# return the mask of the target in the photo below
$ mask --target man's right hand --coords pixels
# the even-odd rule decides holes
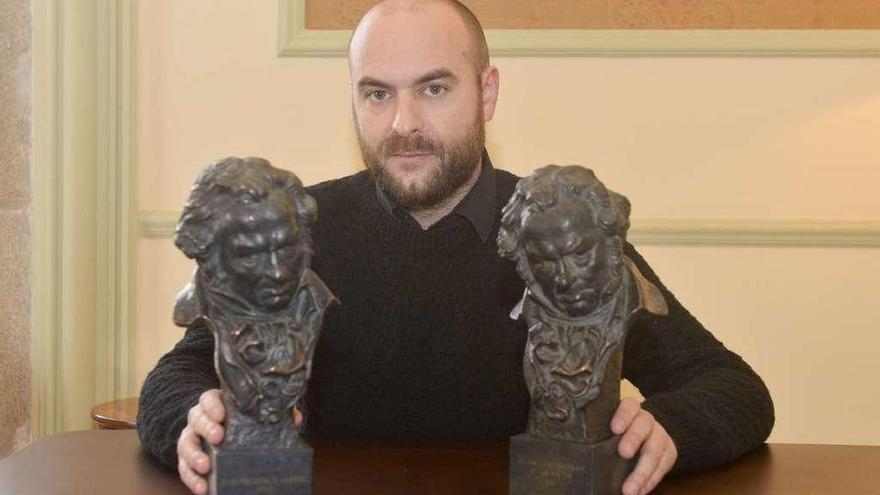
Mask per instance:
[[[217,445],[223,440],[224,430],[221,424],[225,416],[225,409],[222,402],[219,389],[212,389],[202,393],[197,404],[189,410],[186,427],[182,431],[177,443],[178,463],[178,469],[180,478],[192,492],[198,495],[206,495],[208,486],[204,477],[211,471],[211,462],[209,457],[202,448],[201,440],[205,439],[213,445]]]

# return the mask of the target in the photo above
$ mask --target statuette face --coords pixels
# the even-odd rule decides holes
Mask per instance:
[[[225,229],[220,234],[222,268],[229,277],[230,289],[256,307],[267,312],[279,311],[290,303],[306,265],[308,246],[300,240],[300,222],[291,204],[278,193],[273,193],[273,197],[256,204],[244,204],[229,212]]]
[[[602,298],[614,293],[621,280],[618,267],[608,262],[610,250],[616,246],[609,246],[596,223],[595,214],[587,201],[569,197],[561,199],[558,204],[549,210],[534,212],[526,217],[522,229],[523,246],[535,283],[552,304],[561,312],[571,317],[587,316],[598,307]]]

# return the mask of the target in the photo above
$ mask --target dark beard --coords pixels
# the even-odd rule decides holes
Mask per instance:
[[[358,128],[358,138],[364,162],[378,184],[402,206],[409,210],[422,210],[436,207],[456,192],[470,179],[475,169],[480,164],[485,141],[485,128],[481,117],[478,113],[471,130],[464,138],[445,146],[425,136],[418,134],[406,138],[393,133],[376,148],[366,144]],[[440,163],[422,189],[406,186],[392,176],[385,167],[384,159],[398,152],[431,152],[440,158]]]

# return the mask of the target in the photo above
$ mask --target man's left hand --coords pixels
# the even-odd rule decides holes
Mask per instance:
[[[622,436],[618,449],[620,456],[626,459],[630,459],[640,452],[640,457],[634,470],[625,481],[623,487],[623,495],[644,495],[652,491],[673,466],[677,458],[677,449],[671,437],[650,412],[642,409],[639,402],[632,398],[625,398],[621,402],[611,422],[611,428],[614,433]]]

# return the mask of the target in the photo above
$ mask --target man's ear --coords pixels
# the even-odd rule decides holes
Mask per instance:
[[[490,65],[484,69],[481,75],[482,104],[483,118],[485,122],[491,121],[494,116],[495,108],[499,92],[499,71],[497,67]]]

